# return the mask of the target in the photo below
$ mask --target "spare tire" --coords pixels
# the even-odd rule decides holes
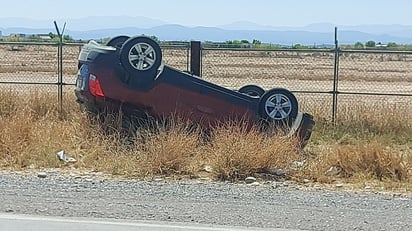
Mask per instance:
[[[118,49],[119,49],[123,46],[122,45],[131,37],[122,35],[121,36],[117,36],[110,39],[106,44],[108,46],[112,46]]]
[[[266,91],[262,88],[256,85],[245,85],[239,89],[239,92],[253,97],[261,97],[265,92]]]

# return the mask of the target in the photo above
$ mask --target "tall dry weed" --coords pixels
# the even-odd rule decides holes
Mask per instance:
[[[282,137],[278,135],[266,135],[262,133],[255,128],[250,129],[235,123],[228,123],[214,130],[212,141],[207,148],[208,157],[210,165],[215,169],[215,174],[218,178],[223,180],[234,179],[242,179],[255,173],[267,173],[277,168],[289,168],[292,162],[301,158],[297,149],[295,140]]]
[[[411,182],[412,174],[412,158],[409,154],[404,154],[376,142],[368,143],[363,143],[359,142],[356,144],[332,145],[328,147],[324,147],[322,152],[308,161],[308,164],[302,172],[302,177],[309,177],[317,181],[324,182],[331,182],[337,179],[355,179],[370,180],[370,179],[395,181],[396,182]]]
[[[142,175],[174,175],[178,174],[183,175],[193,175],[199,171],[203,153],[201,153],[201,129],[177,117],[161,122],[153,122],[148,126],[146,126],[146,130],[141,129],[137,130],[140,136],[136,145],[140,155],[138,160]]]

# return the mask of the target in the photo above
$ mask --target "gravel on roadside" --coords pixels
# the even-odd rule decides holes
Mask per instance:
[[[151,180],[138,180],[120,179],[98,172],[61,171],[57,168],[43,171],[14,172],[0,171],[0,213],[7,213],[72,217],[114,218],[123,219],[180,222],[253,227],[316,230],[412,230],[412,196],[393,193],[352,192],[338,189],[328,190],[318,187],[307,187],[289,182],[266,182],[252,181],[248,184],[244,183],[215,182],[207,179],[187,180],[177,180],[158,178]]]

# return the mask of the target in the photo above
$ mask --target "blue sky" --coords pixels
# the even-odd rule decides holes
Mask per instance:
[[[22,17],[36,19],[55,19],[80,18],[90,16],[142,16],[161,20],[166,22],[190,26],[215,26],[240,21],[248,21],[264,25],[279,26],[303,26],[308,24],[326,22],[341,25],[386,24],[393,24],[412,25],[412,1],[408,0],[336,0],[284,0],[280,1],[272,0],[179,0],[116,0],[112,1],[104,0],[97,1],[85,0],[27,0],[23,1],[14,0],[10,1],[1,1],[0,18],[11,17]]]

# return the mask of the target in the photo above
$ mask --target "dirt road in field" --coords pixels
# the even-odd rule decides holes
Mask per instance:
[[[313,230],[412,230],[412,197],[407,195],[337,191],[330,191],[314,187],[309,190],[289,183],[275,182],[262,182],[256,185],[221,183],[194,180],[172,182],[159,179],[151,181],[119,180],[106,177],[98,173],[62,173],[57,170],[49,170],[44,176],[33,173],[8,173],[4,172],[0,174],[0,213],[66,217],[115,218],[122,219],[179,222],[222,225]]]

